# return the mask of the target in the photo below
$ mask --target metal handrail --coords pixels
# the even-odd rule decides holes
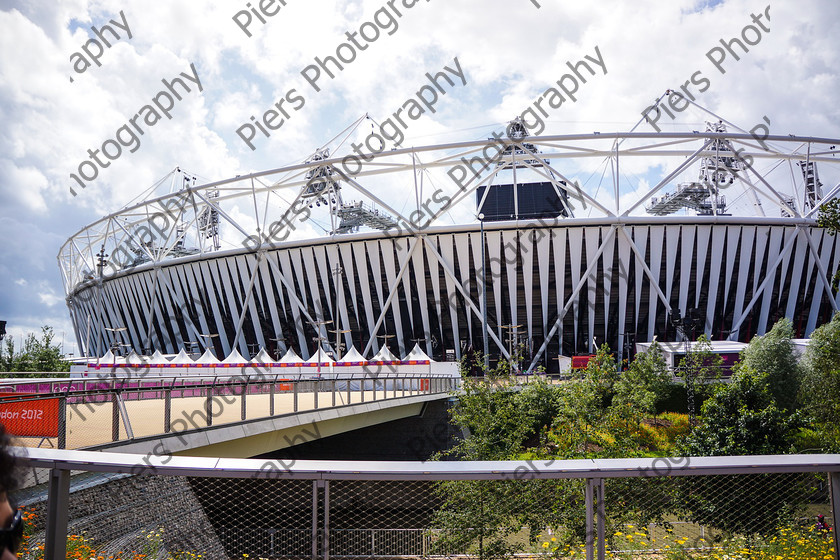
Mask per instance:
[[[729,457],[689,457],[528,461],[427,462],[347,461],[296,461],[290,465],[277,461],[268,462],[264,460],[147,455],[63,450],[13,448],[25,467],[50,469],[47,528],[45,558],[57,560],[65,558],[71,470],[152,475],[263,479],[295,479],[312,481],[313,504],[317,504],[319,493],[323,494],[324,512],[329,511],[329,481],[347,480],[406,481],[563,479],[585,479],[586,539],[586,557],[604,559],[606,550],[605,523],[605,479],[614,478],[817,472],[827,473],[830,479],[833,526],[838,527],[840,519],[840,455],[776,455]],[[318,530],[313,523],[312,540],[313,559],[317,556],[319,539],[325,551],[329,550],[329,516],[325,513],[323,530]],[[835,551],[839,544],[835,533]]]
[[[209,389],[278,383],[308,383],[321,380],[350,381],[380,381],[384,379],[399,380],[432,379],[459,379],[458,377],[439,373],[424,373],[357,377],[353,374],[340,375],[334,378],[309,379],[307,374],[291,374],[280,379],[279,374],[236,375],[209,375],[205,376],[181,375],[136,377],[134,376],[90,378],[70,378],[52,379],[48,382],[37,379],[25,379],[5,380],[0,383],[0,389],[7,390],[16,386],[50,384],[50,391],[34,393],[23,393],[19,396],[0,396],[0,403],[18,402],[48,398],[111,395],[116,392],[126,394],[168,390]],[[101,383],[107,386],[87,388],[86,383]],[[143,387],[142,383],[160,381],[159,385]],[[74,385],[83,385],[81,390],[74,388]],[[138,386],[125,385],[134,382],[138,383]],[[165,386],[167,380],[171,380],[171,385]],[[175,384],[182,380],[185,384]]]
[[[689,457],[500,461],[329,461],[297,460],[292,468],[288,468],[278,461],[273,461],[286,478],[333,480],[390,480],[413,481],[448,480],[498,480],[616,478],[816,472],[840,473],[840,454],[814,454],[810,455],[768,455],[713,457]],[[138,465],[143,465],[148,474],[174,476],[192,476],[226,478],[273,478],[266,459],[249,459],[176,456],[159,457],[137,454],[39,448],[13,448],[25,467],[136,474]]]

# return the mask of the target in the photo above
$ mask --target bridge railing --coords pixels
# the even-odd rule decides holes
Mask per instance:
[[[206,376],[190,375],[164,376],[45,379],[5,379],[0,382],[0,421],[27,446],[77,449],[159,435],[203,429],[303,412],[427,394],[449,393],[458,389],[461,378],[437,374],[423,373],[411,375],[385,375],[375,376],[344,374],[332,377],[305,375],[272,374],[229,376]]]
[[[814,527],[819,513],[834,528],[840,523],[840,455],[814,455],[474,462],[360,462],[235,459],[156,456],[46,449],[17,450],[29,453],[21,462],[31,473],[28,486],[16,496],[31,524],[26,545],[31,550],[44,544],[47,559],[64,559],[67,547],[84,545],[103,556],[131,557],[132,551],[159,558],[203,557],[209,560],[236,558],[386,558],[464,555],[481,558],[511,557],[513,550],[537,557],[605,559],[608,550],[616,558],[837,558],[836,533]]]

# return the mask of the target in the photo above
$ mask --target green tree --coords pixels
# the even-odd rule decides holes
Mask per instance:
[[[687,436],[682,445],[685,456],[719,456],[787,453],[791,451],[801,422],[798,414],[779,408],[771,384],[772,374],[765,371],[758,371],[747,365],[738,368],[729,385],[719,386],[714,395],[703,404],[701,424]],[[759,475],[745,479],[736,476],[718,477],[688,477],[679,484],[682,515],[687,520],[716,528],[729,533],[750,534],[756,533],[769,534],[777,528],[777,520],[790,515],[803,505],[800,498],[808,492],[791,492],[779,475]],[[742,507],[746,504],[763,515],[745,515]]]
[[[458,442],[454,452],[459,458],[465,460],[502,460],[514,458],[529,447],[538,445],[557,413],[557,397],[555,388],[542,380],[535,381],[521,387],[517,386],[513,377],[483,380],[467,379],[457,405],[451,412],[451,421],[470,436]]]
[[[800,368],[792,340],[793,336],[793,330],[792,323],[786,318],[781,318],[766,335],[754,337],[749,344],[741,353],[739,362],[734,369],[736,373],[742,369],[746,369],[767,374],[766,384],[778,408],[792,411],[796,409],[800,383]]]
[[[664,358],[661,348],[655,341],[646,352],[638,354],[628,368],[621,376],[615,384],[615,396],[613,400],[614,405],[627,407],[640,413],[655,414],[657,399],[664,394],[671,382],[671,376]]]
[[[812,426],[825,451],[840,451],[840,424],[837,420],[840,416],[840,342],[840,312],[827,323],[813,331],[805,356],[800,392],[800,401],[804,410],[812,421]]]
[[[684,450],[689,456],[714,456],[772,454],[790,452],[797,429],[802,425],[799,416],[779,407],[770,385],[770,374],[742,366],[729,384],[719,386],[714,395],[703,404],[701,424],[685,439]]]
[[[596,397],[596,401],[592,404],[603,411],[609,407],[615,394],[615,386],[619,379],[618,365],[608,345],[604,343],[596,350],[596,354],[590,359],[585,369],[581,373],[583,382],[588,386]]]
[[[715,383],[721,378],[722,359],[719,355],[713,352],[709,338],[703,333],[680,360],[677,369],[677,374],[683,378],[688,398],[688,411],[691,416],[697,413],[696,404],[697,400],[703,401],[714,391]]]
[[[836,234],[840,229],[840,199],[834,198],[832,200],[822,203],[820,207],[817,219],[817,226],[825,229],[828,234],[832,236]],[[840,270],[837,270],[832,279],[832,287],[836,290],[840,281]]]
[[[60,346],[54,343],[55,336],[52,328],[48,326],[43,326],[40,339],[33,333],[28,333],[20,351],[16,350],[12,336],[6,339],[5,348],[0,347],[0,371],[11,372],[64,372],[69,371],[69,363],[63,360]]]
[[[840,229],[840,199],[836,198],[824,203],[820,207],[817,222],[818,227],[825,228],[830,235],[835,235]]]
[[[608,346],[602,345],[578,377],[559,384],[552,384],[541,380],[521,385],[511,376],[504,376],[507,366],[505,360],[485,379],[466,379],[458,404],[451,413],[451,420],[468,436],[459,442],[451,456],[468,460],[530,460],[534,462],[567,459],[634,456],[656,454],[657,448],[642,425],[669,379],[661,351],[656,346],[648,353],[637,357],[623,378]],[[544,528],[551,527],[560,541],[580,543],[585,536],[584,483],[580,480],[532,480],[527,471],[523,480],[495,481],[453,481],[435,485],[444,505],[435,513],[434,525],[436,529],[433,551],[443,554],[470,553],[482,558],[508,557],[525,547],[526,541],[533,545]],[[663,522],[673,499],[672,486],[652,480],[643,485],[629,479],[609,482],[611,499],[607,501],[608,535],[621,523]],[[525,540],[514,536],[527,526],[529,532]]]

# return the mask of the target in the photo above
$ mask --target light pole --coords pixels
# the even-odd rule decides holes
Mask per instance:
[[[482,262],[482,324],[484,364],[485,372],[489,369],[489,352],[487,332],[487,302],[486,267],[486,254],[484,228],[484,214],[479,212],[478,217],[480,221],[481,236]]]
[[[97,259],[96,264],[98,271],[99,280],[98,284],[99,300],[98,317],[100,330],[97,339],[97,354],[101,353],[100,342],[102,342],[104,347],[104,335],[101,330],[104,326],[104,319],[103,315],[104,311],[104,270],[109,254],[105,253],[104,243],[101,247],[100,252],[96,254]]]
[[[120,353],[120,348],[122,344],[117,342],[117,337],[119,336],[121,337],[120,333],[127,330],[127,327],[105,327],[105,330],[111,332],[113,339],[111,343],[110,348],[112,351],[115,350]]]
[[[340,276],[343,271],[342,267],[338,263],[333,271],[335,274],[335,282],[334,284],[336,292],[335,297],[335,305],[334,309],[336,344],[335,348],[336,358],[336,362],[339,358],[338,353],[339,352],[338,348],[340,344],[340,335],[350,331],[348,330],[340,330],[340,310],[339,312],[340,295],[343,290],[343,285],[339,288]]]
[[[517,348],[518,346],[518,328],[523,326],[520,324],[503,325],[501,328],[507,330],[508,343],[511,365],[511,369],[514,373],[518,373],[519,365],[519,353],[518,348],[514,352],[514,340],[517,340]]]
[[[320,377],[321,369],[321,356],[320,352],[321,348],[321,342],[325,342],[329,343],[329,337],[322,335],[321,330],[325,325],[332,324],[332,321],[328,320],[323,321],[309,321],[309,323],[315,330],[317,336],[312,338],[316,343],[316,359],[318,360],[317,371],[318,376]]]
[[[279,336],[269,339],[275,342],[275,359],[279,360],[281,356],[280,351],[280,343],[282,341],[285,347],[285,339],[282,333],[279,333]]]

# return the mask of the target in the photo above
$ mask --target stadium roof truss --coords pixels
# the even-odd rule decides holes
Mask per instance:
[[[775,135],[759,138],[728,123],[734,131],[646,132],[619,132],[476,140],[388,150],[348,159],[348,153],[322,148],[302,163],[197,185],[185,180],[183,187],[119,210],[81,229],[62,246],[58,256],[69,304],[84,288],[100,285],[110,277],[143,270],[155,270],[154,289],[174,292],[159,267],[213,255],[247,253],[250,266],[242,280],[246,288],[236,322],[235,346],[239,342],[258,270],[268,268],[288,290],[301,317],[314,324],[326,322],[322,310],[309,308],[295,296],[294,280],[263,255],[268,249],[303,242],[295,231],[303,213],[335,240],[364,226],[411,240],[400,256],[394,287],[398,287],[409,270],[414,252],[422,245],[467,302],[470,312],[480,321],[483,307],[457,279],[455,265],[429,241],[427,234],[447,229],[440,225],[443,217],[476,216],[475,208],[456,210],[475,199],[477,189],[512,175],[513,186],[535,179],[549,183],[575,207],[572,215],[540,223],[556,227],[595,221],[611,227],[580,277],[531,365],[537,364],[550,339],[586,284],[601,253],[617,236],[625,241],[649,279],[654,277],[625,226],[635,223],[671,223],[681,217],[665,215],[707,204],[706,218],[713,224],[727,209],[748,220],[757,218],[796,224],[796,236],[788,238],[774,262],[769,263],[765,281],[788,253],[797,235],[806,241],[819,266],[823,285],[836,312],[837,306],[810,230],[819,207],[840,191],[840,174],[835,139]],[[727,169],[713,167],[714,181],[697,180],[675,188],[676,203],[662,196],[663,191],[674,190],[677,179],[709,168],[709,161],[725,162]],[[718,171],[724,176],[729,169],[729,207],[720,206]],[[208,345],[203,317],[198,324],[185,314],[185,320],[205,349]],[[378,332],[398,290],[391,289],[377,318],[374,333]],[[431,209],[426,203],[430,187],[450,200]],[[458,185],[452,177],[454,167],[466,174],[466,163],[472,159],[479,172],[469,172]],[[413,189],[413,211],[423,214],[422,225],[401,207]],[[765,289],[761,284],[736,321],[736,329]],[[822,196],[815,168],[836,185]],[[494,330],[488,327],[488,335],[504,356],[509,352]],[[147,331],[154,320],[153,292],[145,311]],[[114,331],[112,343],[126,343],[129,333]],[[337,223],[342,208],[358,222]],[[660,300],[670,309],[666,294],[653,282]],[[74,316],[78,339],[86,339],[78,330],[86,319]],[[343,203],[350,193],[364,202]],[[533,220],[521,220],[522,228],[533,227]],[[590,184],[602,168],[599,185]],[[367,354],[376,340],[371,338],[363,353]],[[313,179],[322,182],[313,190]]]

